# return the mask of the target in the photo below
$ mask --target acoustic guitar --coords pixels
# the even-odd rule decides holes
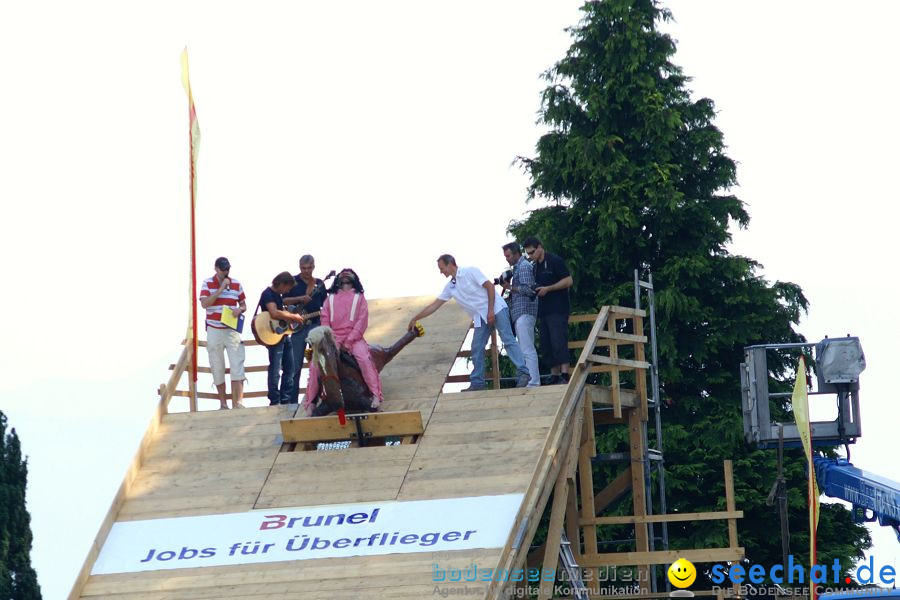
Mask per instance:
[[[263,310],[251,320],[251,329],[256,341],[262,345],[269,347],[277,345],[285,335],[291,335],[299,329],[302,324],[297,322],[273,318],[267,310]],[[296,304],[286,309],[290,313],[299,314],[308,320],[320,316],[321,312],[303,313]],[[324,281],[333,278],[336,273],[332,269],[321,283],[317,283],[310,295],[315,295],[324,285]]]
[[[265,346],[269,347],[277,345],[285,335],[290,335],[297,331],[302,324],[296,322],[273,318],[268,311],[262,311],[254,317],[251,323],[251,329],[257,342]],[[300,313],[304,318],[311,319],[320,316],[320,311],[310,313]],[[296,312],[290,309],[289,312]]]

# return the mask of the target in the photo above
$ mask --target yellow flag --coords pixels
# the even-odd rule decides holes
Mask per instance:
[[[810,572],[816,563],[816,535],[819,518],[819,492],[815,477],[812,449],[812,445],[806,379],[806,369],[805,358],[801,355],[797,370],[797,375],[791,399],[795,420],[809,466],[808,489],[810,540],[810,559],[811,563]],[[813,600],[816,596],[814,591],[811,592]]]
[[[191,378],[193,382],[197,380],[197,349],[198,345],[197,334],[198,329],[197,304],[196,265],[196,238],[195,213],[197,189],[196,178],[196,170],[200,139],[200,131],[190,84],[187,47],[181,54],[182,83],[188,98],[189,113],[190,175],[190,259],[191,263],[190,274],[190,308],[187,338],[192,344]]]
[[[188,55],[186,47],[182,53],[181,57],[182,77],[182,83],[189,100],[190,130],[191,154],[191,174],[192,196],[192,202],[195,202],[196,194],[196,163],[199,151],[200,133],[189,76]]]

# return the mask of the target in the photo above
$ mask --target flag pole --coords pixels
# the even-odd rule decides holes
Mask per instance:
[[[181,56],[182,70],[182,82],[188,97],[189,105],[189,154],[190,176],[190,267],[191,276],[190,293],[190,310],[189,339],[191,346],[191,367],[189,381],[190,396],[189,400],[191,413],[197,411],[197,397],[196,384],[198,377],[198,319],[197,296],[196,259],[196,217],[195,213],[196,199],[196,162],[199,146],[199,128],[189,79],[188,58],[186,46]]]

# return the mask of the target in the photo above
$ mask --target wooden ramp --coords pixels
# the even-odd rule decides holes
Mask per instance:
[[[287,406],[158,415],[150,427],[70,598],[112,598],[130,600],[189,598],[269,599],[416,598],[431,597],[435,586],[458,585],[435,581],[434,564],[445,570],[462,569],[474,562],[481,568],[498,566],[504,553],[504,547],[471,549],[460,552],[394,554],[89,575],[113,524],[204,515],[221,515],[268,509],[384,501],[406,501],[487,496],[516,493],[525,495],[553,455],[547,453],[550,435],[558,421],[563,386],[464,393],[440,393],[466,335],[470,320],[453,302],[424,322],[427,332],[398,355],[382,372],[386,411],[420,411],[425,431],[415,444],[357,448],[336,451],[284,452],[281,422],[295,416],[296,406]],[[410,298],[370,302],[369,342],[389,344],[402,335],[409,318],[431,298]]]
[[[443,594],[476,598],[506,598],[511,586],[496,581],[469,581],[473,568],[508,571],[525,566],[529,545],[551,493],[555,489],[551,524],[555,531],[544,550],[544,564],[553,569],[563,517],[578,554],[598,556],[587,531],[595,529],[590,457],[594,451],[592,406],[612,406],[619,420],[624,412],[634,420],[646,413],[646,392],[624,389],[604,387],[586,385],[588,374],[619,368],[640,369],[644,362],[594,354],[599,332],[607,327],[608,308],[598,318],[569,385],[463,393],[441,392],[466,336],[471,321],[453,302],[425,321],[426,335],[406,348],[382,371],[385,413],[404,413],[401,436],[423,429],[413,443],[315,451],[284,441],[283,432],[296,436],[296,406],[166,414],[169,395],[163,399],[68,599],[162,600],[189,599],[267,600],[420,599]],[[455,550],[430,550],[423,533],[418,542],[397,552],[363,555],[342,548],[343,556],[269,561],[250,551],[249,563],[204,565],[200,547],[167,547],[146,541],[167,527],[175,532],[207,522],[204,536],[221,534],[222,523],[253,519],[261,523],[252,536],[235,539],[233,554],[260,547],[271,531],[325,512],[339,512],[332,516],[342,523],[375,522],[377,510],[422,506],[425,521],[440,524],[460,518],[445,506],[473,506],[466,515],[486,527],[501,522],[491,544]],[[401,336],[410,317],[429,301],[431,297],[370,301],[369,343],[389,344]],[[149,552],[146,560],[131,559],[130,567],[109,567],[122,557],[121,547]],[[579,486],[591,491],[578,510],[574,482],[578,465]],[[316,428],[325,441],[338,438],[333,422]],[[461,528],[440,538],[453,546],[463,534]],[[316,543],[299,528],[291,543]],[[663,562],[663,558],[644,552],[641,563]],[[480,510],[496,501],[505,502],[503,511]],[[217,560],[226,561],[227,545],[215,547]],[[584,551],[579,550],[578,527],[584,528]],[[422,421],[406,418],[417,411]],[[609,339],[618,339],[611,325]],[[363,536],[354,545],[367,546]]]

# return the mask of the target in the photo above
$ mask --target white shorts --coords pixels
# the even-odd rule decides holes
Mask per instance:
[[[228,328],[221,329],[211,327],[207,328],[207,345],[210,367],[215,385],[225,384],[225,368],[224,353],[227,352],[232,381],[242,381],[246,378],[244,372],[245,350],[238,331]]]

